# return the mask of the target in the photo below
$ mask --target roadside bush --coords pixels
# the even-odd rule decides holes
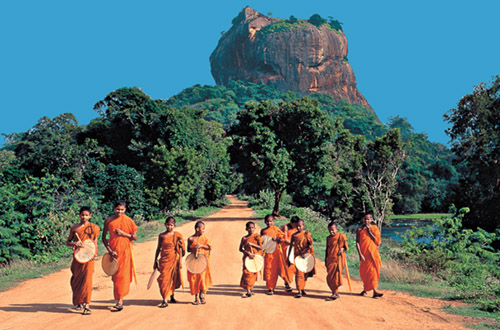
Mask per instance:
[[[498,266],[500,262],[500,254],[492,248],[492,243],[499,240],[500,229],[495,233],[490,233],[480,229],[474,231],[470,229],[462,229],[462,221],[465,214],[469,212],[469,208],[462,208],[451,218],[438,219],[430,226],[412,229],[405,233],[403,246],[407,253],[407,258],[441,277],[459,292],[458,298],[478,304],[481,309],[492,311],[500,311],[500,270]]]

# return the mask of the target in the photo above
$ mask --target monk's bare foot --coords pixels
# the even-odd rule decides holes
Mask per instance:
[[[383,293],[378,292],[374,291],[373,296],[373,298],[378,298],[383,296]]]
[[[123,310],[123,304],[117,304],[114,306],[113,307],[116,311],[120,311]]]
[[[173,297],[175,296],[171,296],[170,301],[169,299],[169,303],[177,303],[177,300]]]
[[[78,304],[80,305],[77,305],[73,308],[76,310],[82,310],[83,308],[83,304]]]
[[[301,290],[302,295],[304,295],[305,297],[306,293],[305,290]]]
[[[302,297],[302,293],[299,291],[297,295],[296,294],[295,298],[301,298]]]
[[[199,305],[199,303],[198,299],[195,299],[194,303],[193,301],[193,305]]]
[[[86,307],[84,307],[82,314],[83,315],[91,315],[91,311],[90,308]]]
[[[205,298],[205,294],[200,293],[200,302],[201,304],[205,304],[206,302]]]
[[[164,299],[161,304],[157,306],[160,308],[164,308],[168,307],[168,304]]]
[[[291,292],[292,290],[292,289],[288,283],[285,283],[285,291],[287,292]]]
[[[252,296],[251,292],[247,292],[248,293],[244,293],[242,296],[242,298],[248,298]]]
[[[268,290],[267,294],[269,295],[273,295],[274,294],[274,290],[270,289],[271,290]]]

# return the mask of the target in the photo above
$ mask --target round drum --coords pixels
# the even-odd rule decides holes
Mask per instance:
[[[315,259],[313,255],[309,253],[308,253],[303,256],[297,256],[295,259],[295,265],[298,270],[304,273],[307,273],[313,270],[314,268],[315,263]]]
[[[205,271],[208,265],[208,260],[206,256],[202,254],[198,254],[198,255],[191,253],[186,257],[185,264],[188,271],[193,274],[199,274]]]
[[[259,272],[263,267],[264,263],[264,258],[260,255],[255,255],[253,259],[248,258],[245,258],[245,268],[249,271],[255,273]]]
[[[103,255],[101,264],[102,264],[103,271],[109,276],[111,276],[115,274],[118,270],[118,263],[116,259],[112,257],[109,253],[107,253]]]
[[[291,245],[289,246],[288,246],[286,251],[286,255],[288,255],[288,251],[290,250],[289,261],[291,264],[294,264],[295,260],[294,251],[293,247]]]
[[[262,248],[264,253],[271,254],[276,250],[276,242],[272,237],[267,235],[263,235],[262,237],[263,239]]]
[[[88,239],[82,242],[84,246],[80,248],[76,248],[74,252],[74,257],[77,261],[81,263],[85,263],[93,259],[96,254],[96,246],[95,244],[92,240]]]

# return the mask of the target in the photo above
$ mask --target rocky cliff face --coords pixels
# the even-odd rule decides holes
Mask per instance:
[[[233,25],[230,30],[223,35],[210,57],[211,71],[217,84],[226,84],[231,80],[239,80],[272,85],[281,90],[289,90],[305,93],[321,92],[329,94],[338,100],[342,99],[352,103],[361,104],[371,108],[366,100],[356,88],[356,81],[353,70],[347,61],[347,40],[343,32],[332,29],[327,25],[323,25],[319,28],[303,20],[293,22],[265,16],[248,7],[241,11],[233,21]]]

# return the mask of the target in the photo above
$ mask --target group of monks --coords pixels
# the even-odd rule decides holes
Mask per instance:
[[[307,279],[315,274],[315,268],[305,274],[289,261],[291,252],[294,256],[315,255],[311,233],[305,230],[304,221],[294,216],[291,221],[280,228],[274,225],[274,217],[270,214],[264,218],[266,226],[260,234],[255,232],[256,228],[254,222],[247,222],[246,227],[247,235],[242,237],[239,249],[243,254],[243,263],[247,258],[254,259],[258,255],[263,256],[263,278],[266,283],[267,294],[274,295],[279,276],[285,281],[285,291],[290,292],[294,276],[297,292],[296,299],[306,295],[305,288]],[[102,240],[108,252],[118,263],[118,271],[112,276],[115,304],[112,309],[119,311],[123,310],[123,299],[129,292],[133,274],[133,264],[132,241],[137,239],[137,227],[131,218],[125,215],[126,205],[125,201],[118,201],[114,206],[114,215],[104,221]],[[158,283],[163,300],[158,307],[165,308],[170,303],[177,303],[173,292],[183,285],[181,272],[182,260],[186,250],[183,236],[175,230],[175,219],[169,216],[165,222],[166,231],[159,235],[154,260],[153,269],[159,272]],[[373,290],[373,298],[382,297],[382,293],[376,291],[380,275],[381,261],[378,248],[381,242],[380,232],[377,226],[372,224],[371,214],[366,214],[363,220],[364,224],[356,230],[356,244],[360,261],[360,273],[364,286],[361,295],[366,295],[368,291]],[[209,262],[212,245],[204,233],[206,224],[198,220],[195,225],[195,233],[187,239],[187,251],[193,254],[206,256],[206,267],[202,272],[194,273],[187,270],[187,277],[195,305],[206,303],[206,292],[212,284]],[[338,288],[343,284],[342,275],[345,262],[345,253],[348,249],[346,234],[339,233],[337,224],[333,222],[328,225],[329,235],[327,239],[325,262],[327,270],[327,282],[332,294],[327,300],[339,299]],[[94,259],[82,264],[74,258],[71,267],[71,285],[73,293],[73,304],[85,315],[91,315],[90,305],[92,286],[92,276],[94,269]],[[96,245],[100,231],[99,227],[89,221],[92,215],[90,208],[82,207],[79,214],[81,222],[72,227],[66,244],[76,249],[83,247],[82,241],[90,238]],[[249,270],[244,266],[240,286],[246,290],[242,297],[249,298],[254,294],[252,290],[257,279],[258,272]],[[262,246],[264,235],[276,242],[276,249],[271,253],[266,253]],[[94,257],[98,254],[96,249]]]
[[[300,298],[306,294],[305,289],[307,279],[316,273],[315,268],[305,273],[298,269],[290,260],[291,252],[296,257],[314,253],[313,241],[311,233],[306,231],[304,221],[295,216],[291,218],[291,221],[280,228],[274,225],[274,219],[273,215],[267,215],[264,220],[267,228],[262,229],[260,235],[255,232],[255,224],[247,221],[246,228],[248,234],[242,237],[239,250],[243,253],[243,262],[247,258],[253,258],[257,255],[264,255],[264,271],[263,276],[269,295],[274,295],[279,276],[285,281],[285,291],[292,291],[291,285],[294,277],[297,291],[296,298]],[[374,298],[383,297],[382,293],[376,291],[380,275],[381,261],[378,247],[381,242],[381,236],[378,227],[372,224],[372,218],[370,214],[366,214],[363,219],[364,224],[356,230],[356,245],[360,260],[360,273],[364,286],[363,291],[359,294],[363,296],[372,289]],[[326,300],[335,300],[339,298],[338,289],[343,284],[342,277],[343,269],[346,264],[345,253],[348,249],[347,238],[345,234],[339,232],[336,222],[330,222],[328,226],[329,235],[326,240],[325,264],[327,269],[327,282],[332,294]],[[257,272],[252,272],[246,268],[244,263],[240,286],[246,290],[242,297],[250,297],[254,294],[252,290],[257,278]],[[271,237],[277,244],[277,248],[271,253],[267,253],[262,248],[263,236]]]

